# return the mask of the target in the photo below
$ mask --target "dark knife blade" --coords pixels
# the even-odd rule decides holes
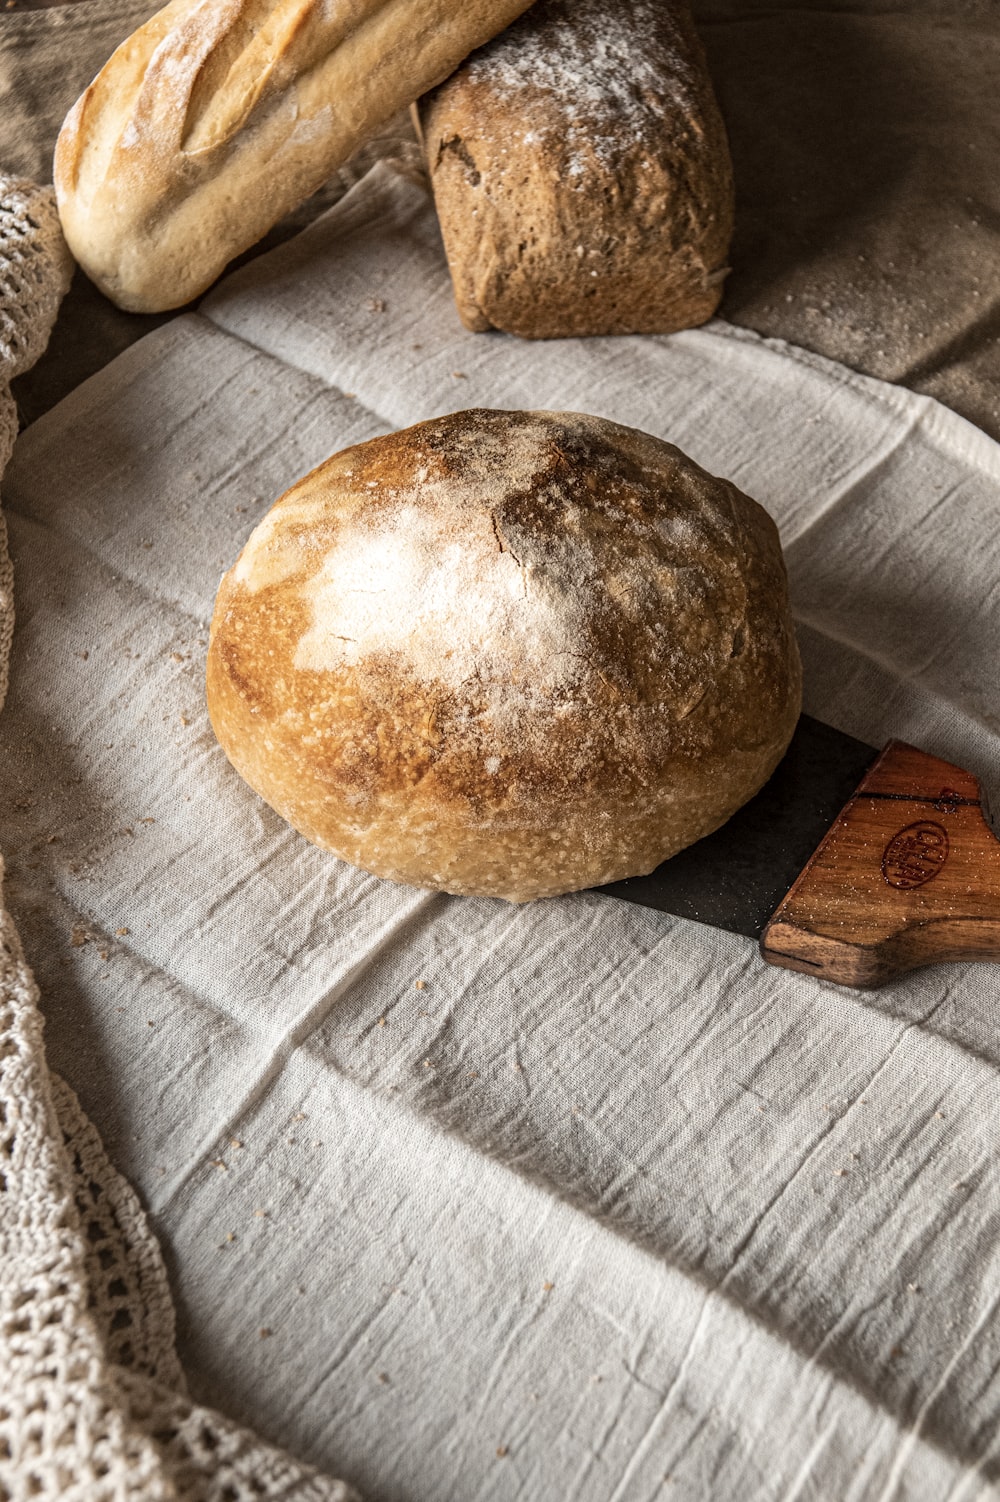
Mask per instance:
[[[878,754],[876,749],[807,715],[802,715],[785,756],[764,788],[716,832],[684,850],[646,876],[634,877],[595,889],[602,893],[757,939]]]

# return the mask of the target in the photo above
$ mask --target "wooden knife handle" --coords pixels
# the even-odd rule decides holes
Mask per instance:
[[[909,970],[947,960],[1000,960],[1000,844],[985,820],[979,783],[969,772],[895,740],[878,757],[764,930],[759,945],[767,962],[853,987],[874,988]]]

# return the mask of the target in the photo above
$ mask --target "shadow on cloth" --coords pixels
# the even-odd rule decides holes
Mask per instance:
[[[809,348],[869,374],[928,392],[1000,437],[995,385],[1000,369],[996,345],[990,336],[1000,312],[992,306],[1000,208],[988,162],[995,157],[995,12],[975,0],[959,9],[927,0],[910,0],[881,13],[863,4],[733,4],[731,0],[694,0],[693,8],[730,137],[737,189],[736,233],[721,314],[738,324]]]

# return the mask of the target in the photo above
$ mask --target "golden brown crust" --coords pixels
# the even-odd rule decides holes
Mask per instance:
[[[54,174],[61,221],[69,246],[90,277],[118,305],[137,312],[181,306],[206,289],[232,258],[258,241],[283,214],[309,196],[381,124],[524,10],[528,0],[174,0],[121,45],[68,115],[57,143]]]
[[[216,734],[237,770],[278,811],[312,841],[379,875],[420,885],[521,900],[594,885],[645,871],[717,826],[762,785],[782,755],[800,710],[800,673],[776,528],[758,505],[663,442],[612,422],[571,414],[472,411],[438,419],[343,451],[292,488],[261,523],[219,588],[208,660],[208,704]]]
[[[626,333],[665,333],[702,323],[714,313],[721,296],[733,218],[732,176],[725,131],[686,0],[539,0],[526,14],[420,102],[419,112],[432,183],[461,318],[474,331],[494,326],[525,337]]]

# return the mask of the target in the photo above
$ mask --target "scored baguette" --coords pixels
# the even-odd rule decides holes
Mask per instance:
[[[451,72],[472,49],[487,41],[527,8],[528,0],[173,0],[121,45],[69,113],[56,146],[54,176],[60,217],[69,248],[94,282],[120,307],[133,311],[158,311],[181,306],[205,290],[234,257],[257,242],[277,220],[316,190],[384,121]]]
[[[592,334],[667,333],[706,321],[720,301],[733,222],[733,183],[725,129],[686,0],[539,0],[520,20],[469,58],[455,74],[419,101],[418,117],[460,316],[471,330],[498,328],[530,339]]]

